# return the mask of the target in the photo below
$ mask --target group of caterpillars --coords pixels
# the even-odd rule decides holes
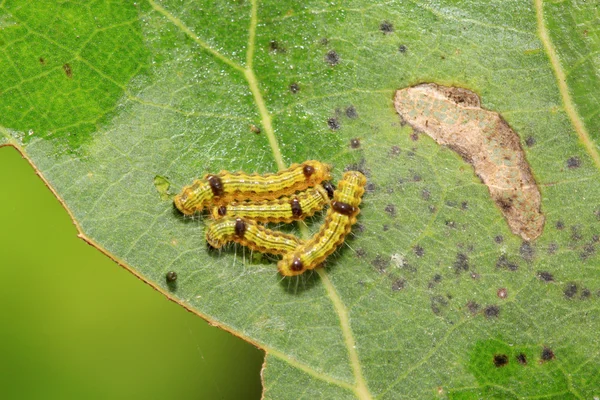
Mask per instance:
[[[335,190],[331,184],[331,166],[311,159],[301,164],[294,164],[287,169],[273,174],[258,175],[241,172],[233,173],[222,171],[217,174],[208,174],[185,187],[174,199],[175,206],[185,215],[192,215],[208,207],[213,221],[206,230],[206,240],[211,247],[220,248],[229,242],[235,242],[259,252],[284,255],[278,263],[278,271],[285,276],[295,276],[319,266],[342,243],[356,221],[366,181],[365,175],[357,171],[346,171]],[[317,233],[308,240],[303,240],[293,235],[270,229],[261,224],[270,222],[289,223],[311,216],[329,204],[324,222]]]

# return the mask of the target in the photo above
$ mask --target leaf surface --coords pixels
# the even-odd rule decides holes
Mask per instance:
[[[26,155],[69,210],[84,238],[186,308],[267,350],[267,367],[263,373],[266,398],[590,398],[600,395],[600,357],[597,336],[600,325],[600,285],[598,245],[600,231],[599,140],[600,39],[598,6],[592,2],[456,2],[452,1],[368,2],[214,2],[168,1],[65,3],[10,1],[0,2],[0,145],[13,145]],[[211,253],[204,244],[205,219],[181,217],[168,197],[203,174],[220,170],[269,172],[311,158],[334,164],[336,180],[346,168],[363,170],[370,180],[358,224],[344,246],[314,273],[283,280],[276,272],[275,259],[255,255],[238,246]],[[454,152],[401,124],[392,104],[395,90],[423,82],[468,88],[480,95],[484,108],[498,112],[518,134],[542,196],[545,230],[533,243],[514,235],[470,165]],[[304,236],[317,229],[323,217],[316,216],[303,228],[288,228]],[[176,284],[166,283],[169,270],[178,273]]]

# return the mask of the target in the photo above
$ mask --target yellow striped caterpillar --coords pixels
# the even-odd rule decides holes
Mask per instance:
[[[351,230],[352,225],[356,222],[356,218],[360,211],[359,207],[366,183],[365,175],[357,171],[347,171],[339,182],[332,201],[325,218],[325,222],[314,236],[285,255],[278,263],[279,272],[285,276],[291,276],[298,275],[309,269],[313,269],[319,265],[342,244],[346,236]]]
[[[222,205],[233,201],[252,200],[272,200],[283,196],[290,195],[316,185],[331,178],[330,174],[331,166],[312,159],[301,164],[294,164],[287,169],[278,173],[261,175],[257,174],[249,174],[242,172],[231,173],[223,170],[217,174],[207,174],[201,179],[195,180],[190,186],[186,186],[174,199],[175,206],[184,214],[190,215],[200,211],[209,204]]]
[[[225,205],[211,207],[212,218],[217,219],[227,216],[232,216],[245,218],[260,222],[278,222],[289,223],[295,220],[301,220],[312,215],[323,208],[327,204],[333,196],[334,190],[332,185],[327,180],[321,184],[289,197],[284,197],[274,200],[232,202]]]
[[[225,217],[210,224],[206,231],[206,240],[211,247],[220,248],[230,241],[233,241],[249,248],[263,253],[280,254],[285,254],[293,251],[305,242],[293,235],[271,230],[249,219],[230,217]]]

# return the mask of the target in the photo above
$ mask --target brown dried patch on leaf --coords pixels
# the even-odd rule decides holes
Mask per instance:
[[[528,241],[537,238],[542,232],[545,218],[541,211],[541,196],[520,143],[518,135],[498,113],[482,109],[478,95],[466,89],[440,86],[435,84],[421,84],[416,86],[396,91],[395,98],[395,107],[403,122],[410,124],[414,130],[428,134],[439,144],[447,146],[456,152],[474,167],[476,173],[488,188],[492,198],[501,210],[512,232]]]

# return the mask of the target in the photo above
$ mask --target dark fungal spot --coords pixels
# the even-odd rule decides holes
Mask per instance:
[[[582,253],[580,255],[581,259],[584,260],[588,259],[591,256],[595,253],[595,247],[593,242],[592,242],[584,245]]]
[[[563,292],[566,298],[571,299],[576,295],[578,291],[578,285],[572,282],[568,282],[570,283],[567,283]]]
[[[496,318],[499,316],[500,310],[498,306],[494,305],[489,305],[491,306],[487,306],[484,310],[484,314],[486,318]]]
[[[521,257],[527,261],[532,261],[535,255],[535,250],[531,245],[529,242],[525,241],[526,242],[523,242],[519,250]]]
[[[563,230],[565,226],[564,222],[560,220],[556,222],[555,226],[557,230]]]
[[[518,363],[522,365],[527,365],[527,359],[526,354],[522,353],[519,353],[516,357]]]
[[[526,138],[525,143],[528,147],[531,147],[535,145],[536,143],[536,139],[532,136],[530,136]]]
[[[385,207],[384,211],[389,215],[392,217],[395,217],[396,215],[396,210],[395,205],[391,204],[389,204]]]
[[[331,204],[332,209],[338,213],[344,215],[348,216],[353,214],[356,212],[356,208],[353,206],[347,203],[336,201],[332,201]]]
[[[370,182],[366,185],[365,189],[367,193],[373,193],[375,191],[376,187],[376,185],[374,183]]]
[[[292,83],[291,85],[290,83],[289,89],[292,94],[295,94],[299,92],[300,91],[300,87],[298,83]]]
[[[430,281],[428,284],[428,288],[431,289],[435,287],[443,278],[442,275],[438,274],[436,274]]]
[[[378,253],[371,263],[376,270],[381,273],[385,273],[386,270],[389,265],[389,260],[386,260],[381,257]]]
[[[389,230],[389,225],[385,224],[387,225],[383,225],[382,229],[384,232]]]
[[[571,229],[571,239],[574,241],[579,241],[583,239],[583,235],[581,234],[579,226],[573,226]]]
[[[174,271],[168,271],[166,275],[166,279],[167,283],[174,283],[177,279],[177,273]]]
[[[588,299],[591,295],[591,291],[587,288],[583,288],[581,294],[580,298],[583,300]]]
[[[322,45],[327,45],[329,42],[328,38],[323,38],[318,42]]]
[[[297,218],[299,218],[302,216],[303,212],[301,205],[298,199],[299,198],[294,197],[290,202],[291,212],[292,210],[292,215]]]
[[[46,63],[46,62],[44,58],[40,57],[39,60],[40,64],[45,65]]]
[[[413,175],[413,179],[412,177],[413,182],[419,182],[423,179],[422,178],[420,175],[417,174]]]
[[[218,209],[218,215],[223,216],[225,216],[227,214],[227,210],[226,206],[219,206]]]
[[[507,289],[505,288],[499,288],[497,292],[497,296],[501,299],[506,299],[508,295]]]
[[[505,254],[502,254],[498,259],[496,263],[496,267],[502,269],[506,269],[510,271],[514,271],[518,270],[518,264],[511,262]]]
[[[327,52],[325,56],[325,61],[332,66],[333,66],[337,65],[340,61],[340,57],[336,51],[332,50],[331,50]]]
[[[407,51],[407,46],[403,44],[401,44],[400,46],[399,44],[398,50],[400,53],[405,54]]]
[[[234,229],[235,235],[240,238],[243,238],[245,234],[246,228],[246,224],[243,219],[237,217]]]
[[[413,141],[418,141],[419,137],[417,133],[413,132],[410,136],[410,139]]]
[[[480,308],[480,305],[474,301],[469,301],[466,305],[470,313],[474,315],[478,313]]]
[[[290,267],[291,269],[292,270],[296,272],[302,271],[304,269],[302,261],[297,257],[295,257]]]
[[[323,181],[322,184],[323,187],[326,191],[329,198],[329,199],[333,199],[334,191],[335,190],[332,184],[328,181]]]
[[[458,253],[456,257],[456,259],[453,265],[454,271],[458,274],[461,272],[470,270],[469,269],[469,262],[468,257],[466,254],[462,253]]]
[[[554,353],[550,348],[546,347],[545,346],[542,350],[541,355],[541,361],[544,362],[550,361],[556,358]]]
[[[350,147],[354,149],[360,148],[360,139],[358,138],[354,138],[350,140]]]
[[[221,180],[219,176],[215,175],[208,175],[207,178],[209,184],[214,196],[217,197],[222,196],[224,192],[223,185]]]
[[[416,256],[418,257],[422,257],[424,254],[424,250],[422,246],[418,245],[416,245],[413,249]]]
[[[356,251],[356,256],[359,258],[364,258],[362,257],[366,256],[366,250],[362,248],[358,248]]]
[[[493,358],[493,362],[496,368],[497,367],[498,368],[506,366],[509,362],[509,359],[507,355],[503,354],[495,354]]]
[[[442,296],[433,296],[431,299],[431,308],[433,312],[433,313],[437,315],[441,313],[442,309],[446,307],[448,305],[448,301]]]
[[[303,168],[303,173],[304,175],[307,179],[314,174],[315,171],[313,166],[309,165],[305,165]]]
[[[392,146],[392,147],[390,151],[390,155],[393,156],[398,156],[400,154],[401,150],[399,146]]]
[[[352,105],[351,105],[347,107],[345,111],[346,116],[351,119],[355,119],[359,116],[358,115],[356,108]]]
[[[251,124],[250,127],[251,132],[258,134],[261,133],[261,129],[257,125]]]
[[[282,46],[279,42],[275,40],[271,40],[269,44],[269,48],[270,52],[277,53],[284,53],[286,52],[286,48]]]
[[[497,235],[496,237],[495,235],[494,241],[498,244],[499,244],[503,243],[504,239],[502,235]]]
[[[467,210],[468,208],[468,203],[467,201],[463,201],[462,203],[461,201],[461,209],[463,210]]]
[[[63,69],[65,73],[68,78],[72,78],[73,74],[72,68],[71,68],[70,64],[66,63],[63,65]]]
[[[330,130],[334,131],[338,130],[342,127],[341,126],[337,118],[333,117],[332,117],[327,120],[327,124]]]
[[[550,243],[547,249],[548,254],[552,255],[553,254],[558,250],[558,245],[555,243]]]
[[[392,289],[392,291],[399,291],[403,289],[404,289],[406,281],[403,279],[398,279],[393,282],[391,287]]]
[[[550,282],[554,281],[554,277],[553,276],[550,272],[544,271],[540,271],[537,273],[537,277],[541,280],[545,282]]]
[[[581,161],[578,157],[574,156],[569,158],[566,163],[568,169],[575,169],[580,167],[581,165]]]
[[[385,34],[389,34],[394,32],[394,29],[393,24],[388,21],[384,21],[380,23],[379,29]]]

